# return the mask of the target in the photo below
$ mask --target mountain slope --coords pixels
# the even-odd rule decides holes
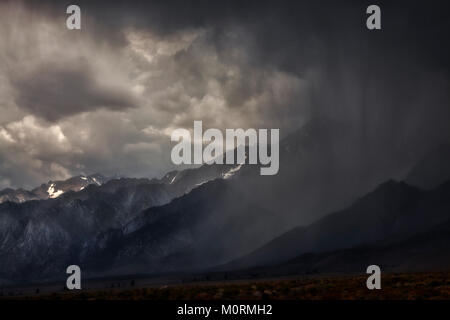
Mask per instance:
[[[97,269],[103,271],[109,269],[115,273],[146,272],[162,272],[201,269],[224,262],[235,256],[248,252],[256,246],[260,245],[279,232],[276,227],[277,216],[245,200],[233,187],[233,183],[218,179],[203,185],[184,196],[175,200],[164,206],[151,208],[119,230],[109,231],[99,236],[93,247],[89,248],[85,259],[82,263],[87,270]],[[276,226],[267,231],[267,225]]]
[[[317,220],[328,213],[348,206],[359,197],[367,193],[380,183],[396,175],[397,164],[378,163],[374,165],[368,166],[370,154],[362,152],[359,137],[355,134],[351,124],[345,124],[326,118],[315,118],[308,122],[298,130],[291,133],[280,142],[279,149],[279,158],[280,162],[278,174],[273,176],[260,176],[258,166],[245,166],[239,176],[239,182],[240,192],[248,199],[270,211],[277,212],[286,231],[296,225],[307,225]]]
[[[412,185],[427,189],[431,189],[436,187],[450,179],[450,144],[443,144],[434,149],[419,161],[410,171],[405,181]]]
[[[328,251],[343,248],[349,248],[366,243],[370,244],[385,239],[403,239],[416,233],[424,231],[449,219],[450,215],[450,183],[447,183],[432,191],[424,191],[401,182],[390,181],[381,185],[374,191],[356,202],[347,209],[328,215],[307,227],[298,227],[271,241],[261,248],[250,254],[225,265],[221,269],[240,269],[252,266],[277,264],[290,259],[303,253]]]
[[[349,249],[320,253],[310,253],[302,255],[287,262],[272,268],[267,268],[266,272],[271,271],[278,274],[319,273],[361,273],[365,272],[366,267],[373,264],[380,266],[383,272],[440,271],[447,270],[450,266],[450,222],[448,221],[425,232],[417,234],[399,242],[383,243],[376,243],[372,245],[365,245]]]

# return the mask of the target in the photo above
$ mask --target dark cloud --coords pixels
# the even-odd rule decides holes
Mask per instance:
[[[12,81],[17,93],[16,102],[19,106],[30,112],[30,113],[50,121],[55,121],[68,116],[88,111],[92,111],[101,108],[117,111],[122,110],[136,106],[136,101],[132,94],[123,88],[117,87],[102,83],[102,79],[97,79],[91,68],[83,63],[76,64],[58,65],[53,64],[41,65],[35,70],[29,74],[22,75],[18,78],[14,78]]]
[[[178,126],[191,127],[193,120],[203,120],[207,127],[278,127],[284,135],[298,128],[311,117],[324,116],[349,124],[354,136],[361,141],[361,147],[350,155],[367,153],[370,168],[380,162],[398,161],[400,157],[416,157],[441,142],[450,140],[450,127],[447,123],[450,116],[450,63],[448,1],[376,1],[382,9],[382,31],[368,31],[365,26],[366,7],[373,2],[364,0],[318,1],[79,1],[82,12],[82,32],[65,31],[65,9],[72,1],[25,1],[19,19],[5,9],[0,23],[0,47],[2,74],[0,78],[1,107],[16,111],[4,125],[4,142],[12,149],[9,134],[13,139],[27,123],[18,118],[32,114],[58,124],[68,141],[67,154],[72,162],[55,152],[54,161],[70,173],[76,173],[80,168],[121,173],[129,175],[160,174],[170,166],[167,132]],[[27,150],[43,146],[36,141],[24,139],[20,147]],[[29,134],[46,126],[27,126]],[[19,41],[13,30],[19,30],[25,41]],[[35,153],[28,152],[20,156],[36,159]],[[14,176],[4,174],[8,181],[15,181]],[[80,139],[80,130],[87,137]],[[13,90],[6,90],[10,83]],[[18,164],[14,170],[22,170]]]

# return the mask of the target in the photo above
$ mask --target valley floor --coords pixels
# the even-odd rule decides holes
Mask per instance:
[[[249,300],[270,299],[293,300],[301,299],[308,300],[352,300],[379,299],[383,300],[450,299],[450,272],[430,272],[426,273],[391,273],[382,275],[382,290],[368,290],[366,286],[367,275],[323,276],[287,278],[260,280],[248,280],[213,282],[200,282],[188,284],[181,284],[127,288],[115,288],[100,290],[91,290],[75,292],[65,292],[46,294],[36,294],[19,297],[13,297],[3,296],[3,298],[20,299],[69,300],[194,300]]]

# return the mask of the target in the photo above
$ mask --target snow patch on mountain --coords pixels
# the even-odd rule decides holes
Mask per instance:
[[[241,169],[243,165],[241,164],[236,167],[232,168],[227,172],[223,174],[223,179],[228,179],[235,175],[237,171],[238,172]]]
[[[204,184],[213,180],[215,179],[208,179],[199,183],[195,184],[196,188],[198,186],[200,186]]]
[[[49,198],[56,198],[63,194],[65,192],[61,190],[59,190],[55,191],[55,185],[53,182],[48,189],[47,192],[49,194]]]

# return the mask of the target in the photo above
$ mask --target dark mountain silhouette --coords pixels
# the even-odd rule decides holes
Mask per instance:
[[[369,194],[360,199],[347,209],[329,215],[306,227],[298,227],[269,242],[261,248],[250,254],[225,265],[220,269],[239,269],[251,267],[278,264],[291,259],[303,253],[329,251],[344,248],[349,248],[364,244],[369,244],[384,240],[389,241],[404,239],[416,233],[423,232],[450,219],[450,183],[446,183],[431,191],[425,191],[408,185],[402,182],[388,181]]]
[[[435,188],[444,182],[450,179],[450,144],[443,144],[434,149],[419,161],[410,171],[406,179],[406,183],[427,189]]]
[[[441,271],[447,271],[450,266],[450,220],[422,233],[417,234],[400,241],[384,241],[370,245],[363,245],[352,248],[318,253],[307,253],[299,256],[291,260],[278,265],[247,270],[248,273],[261,273],[267,275],[278,275],[330,273],[365,273],[367,266],[374,264],[380,266],[383,272]]]
[[[242,169],[239,178],[239,183],[237,187],[246,198],[266,209],[277,213],[280,218],[279,224],[283,225],[286,231],[297,225],[308,225],[328,213],[348,206],[359,197],[369,192],[382,182],[387,180],[398,174],[399,163],[389,164],[380,162],[373,165],[368,164],[371,157],[369,153],[361,152],[360,138],[355,136],[350,124],[345,124],[322,117],[313,119],[298,130],[291,133],[280,142],[280,168],[278,174],[273,176],[260,176],[257,166],[248,166]]]

